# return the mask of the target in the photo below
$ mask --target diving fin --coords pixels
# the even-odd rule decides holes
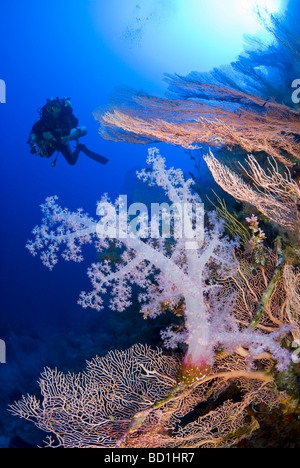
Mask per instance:
[[[90,158],[102,164],[105,164],[110,161],[109,160],[103,156],[99,155],[99,154],[92,151],[88,149],[85,145],[81,144],[79,144],[80,150]]]

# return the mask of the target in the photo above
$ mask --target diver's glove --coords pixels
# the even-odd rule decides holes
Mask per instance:
[[[30,146],[30,153],[35,155],[39,155],[39,151],[40,152],[38,147],[36,143],[32,141],[28,141],[28,142]]]
[[[30,153],[33,154],[38,155],[39,153],[39,149],[37,143],[37,136],[33,133],[31,133],[29,137],[27,142],[30,146]]]
[[[61,138],[60,142],[63,144],[65,144],[72,140],[77,140],[81,137],[85,136],[87,133],[87,128],[83,126],[78,126],[78,127],[71,129],[70,134],[66,136]]]

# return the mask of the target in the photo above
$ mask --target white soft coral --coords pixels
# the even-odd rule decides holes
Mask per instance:
[[[161,304],[181,303],[185,313],[185,331],[176,334],[169,328],[163,333],[167,346],[173,346],[181,340],[186,340],[187,350],[183,363],[182,376],[189,381],[201,377],[207,373],[214,359],[215,347],[220,346],[232,352],[240,345],[246,346],[251,356],[267,348],[278,361],[278,365],[282,368],[288,366],[290,355],[277,344],[278,334],[265,334],[250,330],[240,330],[232,313],[235,297],[231,294],[222,298],[218,281],[232,274],[237,267],[237,261],[234,255],[234,249],[237,243],[228,239],[224,234],[223,224],[216,216],[214,212],[208,214],[208,227],[195,225],[190,215],[177,218],[184,221],[184,235],[172,239],[166,238],[144,239],[129,232],[124,232],[124,213],[120,211],[120,205],[111,203],[107,196],[103,196],[97,207],[97,214],[105,218],[108,237],[117,233],[122,234],[114,241],[123,247],[123,253],[118,264],[106,260],[92,264],[88,272],[93,287],[92,291],[80,295],[79,303],[84,307],[103,308],[103,296],[110,287],[111,294],[110,306],[117,311],[124,311],[131,302],[132,285],[137,284],[141,290],[139,297],[142,309],[146,308],[153,317],[160,313],[162,309]],[[98,252],[108,248],[107,238],[103,235],[103,223],[99,229],[99,223],[79,210],[73,213],[58,206],[55,197],[47,199],[42,208],[45,215],[42,226],[34,229],[35,240],[28,243],[27,247],[34,254],[41,250],[41,258],[45,265],[51,268],[55,265],[60,247],[65,246],[62,254],[65,260],[82,261],[82,244],[94,242]],[[190,208],[202,206],[200,198],[191,190],[192,180],[185,180],[182,170],[166,169],[165,162],[156,148],[151,148],[147,163],[152,165],[152,171],[143,170],[137,175],[149,184],[162,187],[173,205]],[[115,228],[122,223],[122,231]]]

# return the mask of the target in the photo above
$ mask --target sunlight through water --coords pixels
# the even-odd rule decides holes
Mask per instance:
[[[243,49],[243,36],[247,34],[254,35],[263,29],[256,11],[258,6],[263,15],[266,9],[271,13],[280,12],[287,0],[216,0],[152,0],[111,0],[104,3],[97,1],[93,3],[93,16],[99,33],[112,51],[140,74],[155,81],[161,81],[163,73],[170,73],[187,74],[192,71],[206,71],[234,60]]]

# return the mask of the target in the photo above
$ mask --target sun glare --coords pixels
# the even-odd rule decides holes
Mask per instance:
[[[257,14],[258,9],[263,16],[268,14],[282,13],[287,4],[288,0],[208,0],[165,0],[164,2],[155,0],[125,0],[111,0],[99,9],[99,0],[95,3],[96,8],[93,16],[97,19],[103,37],[120,57],[140,73],[161,81],[163,73],[172,73],[187,74],[194,70],[208,71],[213,67],[229,63],[243,50],[244,35],[264,34],[262,25]],[[271,39],[266,36],[267,43]]]
[[[259,7],[261,10],[265,10],[271,14],[280,11],[281,4],[281,0],[248,0],[250,4],[252,4],[254,8],[255,8]]]

